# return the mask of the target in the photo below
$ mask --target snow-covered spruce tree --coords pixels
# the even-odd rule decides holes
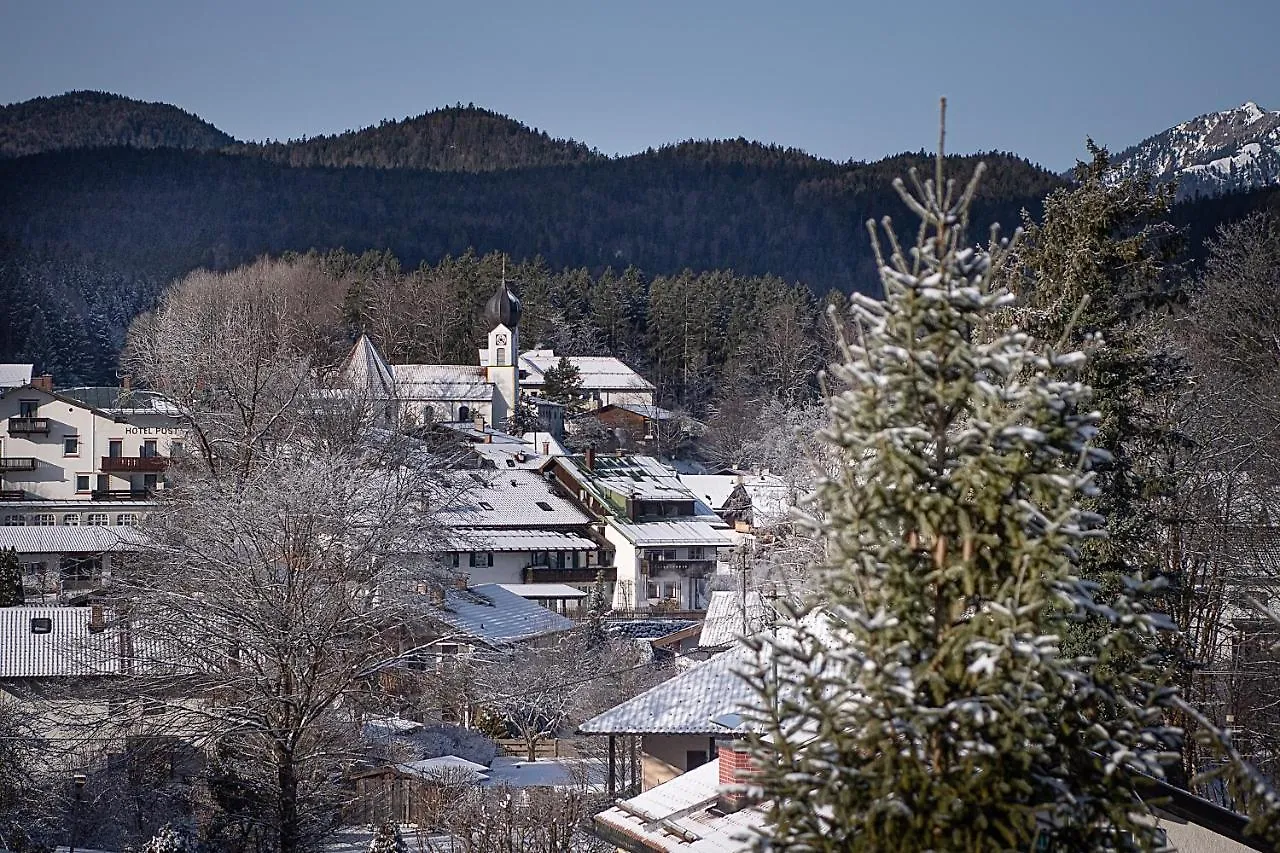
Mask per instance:
[[[19,559],[15,549],[0,549],[0,607],[10,607],[22,605],[24,601],[23,581]]]
[[[198,847],[189,832],[182,828],[167,824],[143,845],[141,853],[193,853]]]
[[[1167,709],[1181,702],[1153,662],[1136,653],[1170,623],[1142,607],[1143,583],[1133,580],[1104,602],[1096,585],[1078,579],[1076,563],[1082,543],[1101,532],[1101,519],[1079,508],[1094,490],[1092,467],[1106,455],[1090,446],[1099,419],[1090,409],[1088,387],[1063,377],[1064,369],[1084,363],[1083,353],[1056,353],[1014,328],[988,337],[973,332],[1013,298],[988,280],[998,257],[966,245],[965,227],[982,167],[964,189],[943,180],[941,153],[934,179],[897,190],[922,223],[915,246],[904,250],[887,222],[889,257],[881,256],[884,301],[854,297],[851,318],[822,437],[844,462],[820,482],[809,521],[826,539],[827,551],[805,619],[758,641],[763,664],[748,676],[761,697],[755,716],[758,793],[767,801],[761,850],[844,851],[1151,850],[1150,781],[1177,759],[1178,733],[1162,723]],[[1069,622],[1100,615],[1109,625],[1080,659],[1063,657],[1058,642]]]

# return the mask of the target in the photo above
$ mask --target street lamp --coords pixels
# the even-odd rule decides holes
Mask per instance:
[[[80,815],[83,791],[87,780],[86,774],[80,773],[75,773],[72,778],[74,794],[74,807],[69,848],[69,853],[75,853],[75,846],[77,839],[77,832],[80,821]]]

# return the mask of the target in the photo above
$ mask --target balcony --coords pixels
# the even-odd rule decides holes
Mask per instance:
[[[649,559],[642,561],[642,571],[649,575],[659,575],[665,572],[670,573],[677,573],[692,577],[699,577],[710,573],[714,570],[715,559],[685,560],[663,559]]]
[[[100,471],[107,473],[159,473],[165,471],[169,464],[169,458],[162,456],[106,456],[101,458]]]
[[[153,500],[155,491],[147,489],[125,489],[121,490],[93,490],[90,498],[95,501],[130,501]]]
[[[8,422],[8,431],[11,435],[18,434],[32,434],[39,433],[48,435],[50,431],[50,422],[48,418],[38,417],[9,417]]]
[[[556,569],[540,566],[530,566],[523,569],[522,578],[524,583],[594,583],[601,572],[606,582],[615,582],[617,577],[617,567],[608,566]]]
[[[36,471],[38,463],[36,459],[31,457],[0,457],[0,472],[31,471]]]
[[[25,492],[22,490],[0,490],[0,501],[21,501],[25,499]]]

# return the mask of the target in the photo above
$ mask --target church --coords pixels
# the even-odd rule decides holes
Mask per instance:
[[[348,386],[366,389],[379,399],[396,399],[402,407],[402,416],[415,423],[456,422],[482,422],[503,429],[523,396],[536,402],[547,371],[558,365],[561,357],[548,348],[520,352],[519,341],[520,302],[503,280],[485,306],[485,317],[490,327],[486,346],[478,350],[477,365],[427,364],[389,365],[372,341],[363,335],[356,343],[342,373]],[[621,360],[610,356],[569,356],[569,361],[578,369],[583,392],[592,407],[623,404],[653,406],[656,388]]]

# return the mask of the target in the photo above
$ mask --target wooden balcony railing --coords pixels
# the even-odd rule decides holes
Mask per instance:
[[[109,473],[157,473],[162,472],[169,466],[169,458],[162,456],[106,456],[101,458],[100,470]]]
[[[31,457],[0,457],[0,472],[27,471],[36,471],[38,463],[36,459]]]
[[[47,435],[50,431],[50,423],[48,418],[38,417],[9,417],[8,422],[8,430],[10,434],[42,433]]]
[[[675,572],[694,577],[698,577],[710,573],[714,570],[715,560],[708,559],[704,560],[642,560],[642,567],[644,572],[650,575],[661,574],[665,572]]]
[[[522,575],[524,583],[593,583],[602,572],[606,582],[616,582],[617,572],[616,567],[591,567],[558,569],[540,566],[531,566],[524,569]]]

